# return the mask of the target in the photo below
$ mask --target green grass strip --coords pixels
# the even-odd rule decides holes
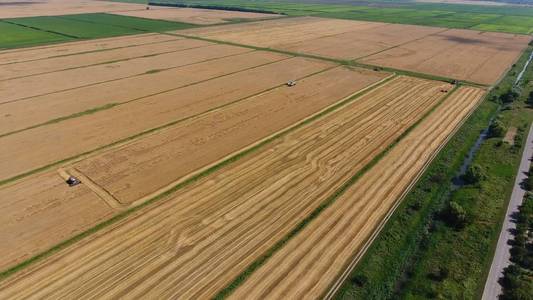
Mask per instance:
[[[376,85],[332,106],[325,110],[293,126],[281,131],[267,139],[226,159],[215,165],[179,183],[171,188],[139,205],[128,209],[116,215],[109,219],[98,224],[93,227],[46,250],[12,267],[0,272],[0,281],[4,280],[8,277],[37,262],[75,243],[88,236],[122,220],[129,215],[166,197],[186,186],[193,183],[226,166],[255,151],[277,139],[303,126],[315,121],[349,103],[370,91],[375,89],[383,85],[396,76],[392,76]],[[327,69],[316,73],[325,72]],[[53,165],[57,165],[62,162],[58,162]],[[31,172],[34,173],[39,171],[37,170]],[[127,139],[132,139],[135,137],[131,137]]]
[[[452,90],[428,111],[423,116],[407,129],[382,151],[360,170],[357,172],[316,208],[285,236],[275,244],[251,264],[227,286],[218,293],[214,298],[217,299],[225,299],[243,283],[244,283],[249,276],[263,265],[278,251],[288,242],[300,232],[311,222],[321,214],[324,210],[330,206],[367,172],[375,165],[396,145],[424,120],[432,113],[454,93],[458,86],[454,86]]]

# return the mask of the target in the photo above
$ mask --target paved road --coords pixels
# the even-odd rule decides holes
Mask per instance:
[[[503,274],[504,268],[508,266],[510,262],[510,250],[511,246],[507,243],[512,237],[511,231],[516,228],[516,224],[512,220],[512,215],[518,211],[518,207],[521,205],[525,192],[519,184],[527,177],[525,173],[529,171],[531,161],[530,160],[533,156],[533,123],[530,128],[528,136],[515,182],[515,184],[507,210],[505,218],[499,238],[495,254],[484,289],[482,300],[491,300],[498,299],[502,289],[498,281]]]

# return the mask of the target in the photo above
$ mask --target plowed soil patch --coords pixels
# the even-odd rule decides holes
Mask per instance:
[[[0,180],[8,178],[109,144],[119,140],[127,138],[140,132],[190,117],[251,96],[282,84],[292,79],[297,79],[331,67],[332,63],[302,58],[293,58],[289,60],[274,63],[205,82],[149,97],[95,113],[32,129],[0,138]],[[219,50],[219,55],[223,55],[220,50],[233,48],[221,48],[217,48],[210,51]],[[192,60],[192,58],[182,57],[183,62]]]
[[[150,10],[116,12],[112,13],[114,14],[128,16],[171,21],[183,22],[192,24],[205,25],[224,23],[233,19],[246,19],[250,20],[255,19],[261,19],[277,17],[279,15],[258,13],[233,11],[203,9],[189,8],[156,7],[152,6]]]
[[[482,98],[484,90],[466,87],[458,90],[441,106],[411,132],[376,165],[362,177],[317,218],[280,250],[249,278],[230,298],[237,299],[244,297],[248,299],[317,299],[324,295],[332,284],[345,269],[352,259],[368,240],[376,228],[410,185],[416,180],[426,165],[451,134]]]
[[[141,75],[51,94],[35,97],[28,100],[11,102],[0,105],[0,135],[27,128],[55,119],[68,116],[107,105],[122,103],[142,98],[217,77],[262,65],[289,58],[289,56],[261,51],[255,51],[247,53],[216,59],[154,73]],[[28,105],[29,101],[33,105]]]
[[[346,180],[365,165],[435,105],[445,95],[439,90],[450,87],[446,84],[402,77],[372,91],[334,113],[288,134],[251,155],[228,166],[182,190],[156,206],[152,206],[95,236],[79,242],[52,257],[37,268],[31,268],[0,283],[0,296],[8,298],[33,296],[38,297],[161,297],[206,298],[212,296],[229,282],[249,264],[289,231]]]

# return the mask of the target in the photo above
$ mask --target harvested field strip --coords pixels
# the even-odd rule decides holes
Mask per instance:
[[[95,225],[112,217],[116,213],[84,184],[70,188],[59,175],[56,169],[52,171],[23,179],[8,187],[0,189],[0,208],[4,214],[0,221],[0,258],[0,269],[4,270],[26,260],[60,242],[75,235],[91,225]]]
[[[244,48],[224,45],[209,44],[205,42],[188,40],[184,46],[185,50],[148,57],[134,59],[127,61],[92,66],[80,69],[69,70],[34,76],[10,80],[0,81],[0,104],[28,99],[34,97],[87,86],[119,79],[126,78],[191,64],[214,58],[221,57],[233,54],[248,52],[252,50]]]
[[[479,102],[484,94],[484,90],[468,87],[461,88],[395,146],[389,153],[342,195],[316,219],[275,254],[231,295],[234,300],[244,296],[249,299],[303,298],[310,299],[322,297],[355,255],[359,252],[374,232],[376,228],[408,189],[443,144]]]
[[[83,161],[75,165],[77,169],[106,190],[123,204],[138,203],[141,198],[154,193],[163,187],[175,185],[175,181],[192,172],[273,134],[286,127],[335,103],[384,78],[387,74],[364,70],[351,70],[344,67],[338,67],[299,81],[297,86],[291,88],[281,87],[240,102],[230,107],[175,126],[159,133]]]
[[[232,157],[243,152],[241,147],[249,145],[246,149],[252,149],[256,145],[271,138],[271,133],[282,128],[283,132],[304,118],[311,118],[339,103],[339,99],[364,88],[387,75],[363,70],[351,70],[341,66],[300,81],[296,87],[290,89],[283,87],[231,107],[188,122],[186,126],[178,125],[107,154],[96,156],[73,166],[65,166],[67,172],[82,180],[82,185],[91,185],[94,192],[100,194],[105,193],[102,198],[109,204],[109,208],[121,210],[144,203],[142,198],[128,205],[123,205],[112,198],[107,191],[110,185],[93,185],[93,180],[78,172],[73,168],[85,169],[79,166],[90,166],[116,156],[125,157],[132,166],[136,163],[145,170],[146,183],[133,187],[135,192],[152,193],[147,199],[151,199],[169,190],[154,191],[153,180],[159,180],[161,185],[187,175],[187,179],[172,184],[172,188],[192,177],[189,172],[195,176],[206,172],[214,166],[220,165],[232,152]],[[31,207],[45,206],[45,213],[15,222],[8,227],[0,227],[0,236],[7,236],[5,246],[0,248],[0,253],[7,253],[0,261],[0,266],[11,266],[46,250],[59,243],[72,232],[81,232],[97,224],[98,219],[94,219],[89,216],[68,224],[69,219],[62,220],[61,209],[68,211],[67,216],[78,214],[87,215],[76,207],[54,197],[50,192],[50,183],[57,179],[59,187],[52,189],[57,194],[70,195],[70,188],[59,179],[54,171],[50,171],[47,176],[39,174],[17,182],[0,190],[0,197],[16,194],[15,199],[2,210],[8,219],[15,219],[24,211],[32,211]],[[151,166],[137,157],[144,158],[143,152],[135,151],[136,156],[125,156],[133,153],[129,149],[157,145],[153,150],[151,162],[157,163],[163,159],[162,164]],[[208,137],[217,136],[228,131],[232,129],[232,142]],[[25,222],[36,224],[47,223],[46,232],[40,231],[38,227],[26,226]],[[131,184],[133,180],[138,180],[141,173],[137,172],[121,181]],[[58,216],[50,220],[39,220],[42,215],[48,216],[57,210]],[[121,167],[120,162],[113,161],[103,169]],[[33,241],[40,236],[47,236],[47,240],[36,245]],[[49,184],[42,186],[34,178],[39,178]],[[151,172],[148,168],[162,168],[161,172]],[[63,207],[56,205],[50,206],[45,203],[63,203]],[[165,164],[169,164],[175,172],[161,173],[170,170]],[[179,154],[186,150],[190,153],[185,157]],[[234,124],[246,124],[233,129]],[[176,150],[177,145],[182,144],[186,145]],[[218,122],[216,127],[210,126],[213,122]],[[157,144],[161,139],[167,143]],[[205,142],[200,145],[196,144],[200,140]],[[30,185],[25,193],[25,185]],[[34,228],[30,233],[26,228]],[[3,229],[10,230],[4,234]],[[325,80],[327,77],[336,80]],[[166,154],[174,149],[171,155]],[[169,140],[170,136],[176,140]]]
[[[2,66],[2,72],[0,75],[0,81],[5,80],[31,76],[60,71],[86,67],[102,64],[126,61],[134,59],[170,53],[183,50],[190,47],[189,41],[177,38],[175,40],[153,43],[147,45],[133,46],[118,49],[66,56],[21,63],[11,64]]]
[[[122,37],[105,38],[88,41],[81,41],[65,43],[61,44],[12,50],[5,50],[0,52],[0,65],[33,61],[44,59],[96,52],[124,48],[132,46],[136,46],[173,40],[172,36],[160,34],[141,34]]]
[[[62,92],[31,98],[32,105],[27,105],[27,101],[17,101],[0,105],[0,122],[0,139],[4,136],[33,128],[58,122],[103,110],[134,101],[213,79],[289,58],[289,56],[261,51],[254,51],[241,54],[235,54],[219,58],[215,58],[201,62],[154,73],[141,75]]]
[[[316,122],[300,128],[257,152],[191,185],[157,206],[151,206],[141,214],[126,219],[98,235],[79,242],[34,269],[6,279],[0,287],[1,297],[108,297],[167,297],[202,298],[212,296],[223,287],[318,205],[346,179],[363,166],[436,104],[445,95],[438,91],[447,84],[407,78],[399,78],[371,91],[352,103]]]
[[[289,80],[303,78],[333,66],[325,62],[300,58],[278,62],[219,78],[206,82],[150,97],[88,115],[32,129],[0,138],[0,146],[3,150],[0,154],[0,180],[7,181],[14,177],[19,177],[63,160],[81,155],[120,141],[129,141],[131,137],[142,135],[213,110],[245,99],[281,85]],[[18,153],[15,160],[13,156],[8,153]],[[139,116],[143,117],[143,122],[138,122]],[[32,151],[38,147],[40,151]]]
[[[42,260],[56,252],[113,224],[117,223],[133,213],[147,206],[164,199],[179,190],[193,183],[254,152],[273,141],[324,116],[353,101],[376,86],[382,85],[394,77],[390,76],[360,91],[357,95],[341,101],[313,115],[298,123],[247,147],[234,154],[191,174],[175,185],[137,206],[133,206],[125,211],[117,213],[104,221],[100,222],[91,219],[91,217],[83,218],[80,223],[72,222],[58,217],[64,215],[87,215],[81,210],[77,210],[80,206],[68,206],[68,213],[57,212],[57,209],[61,209],[61,204],[53,205],[47,205],[50,201],[50,195],[65,194],[63,203],[71,203],[70,199],[73,192],[57,174],[55,169],[42,174],[27,177],[0,188],[0,196],[4,194],[9,195],[13,193],[14,189],[25,189],[24,185],[28,185],[35,188],[27,189],[27,193],[18,193],[21,199],[14,199],[13,203],[27,203],[10,207],[3,212],[7,214],[16,216],[20,212],[27,211],[28,206],[47,206],[46,212],[57,217],[47,219],[47,221],[53,221],[45,231],[38,231],[44,228],[39,226],[35,232],[24,231],[24,234],[12,235],[23,240],[13,240],[6,244],[13,248],[6,248],[4,251],[16,258],[12,262],[5,261],[1,263],[11,267],[0,272],[0,281],[30,265]],[[32,243],[32,234],[48,236],[47,243],[40,244],[42,249],[35,248],[36,244]],[[54,180],[56,184],[46,184],[53,192],[41,191],[38,182],[44,182]],[[24,228],[25,224],[18,224],[21,226],[11,227],[10,234]],[[33,224],[41,222],[34,219],[24,219]],[[92,200],[96,199],[93,194]],[[99,201],[101,205],[104,201]],[[110,210],[109,206],[104,205]]]

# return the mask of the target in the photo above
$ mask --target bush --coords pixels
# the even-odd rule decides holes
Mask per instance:
[[[364,285],[368,282],[368,279],[365,275],[359,274],[351,278],[352,283],[353,283],[360,287]]]
[[[526,98],[526,103],[531,106],[533,106],[533,92],[532,90],[529,94],[527,100]]]
[[[447,278],[449,274],[449,272],[448,268],[440,266],[436,266],[438,267],[433,268],[429,274],[428,275],[429,278],[435,281],[441,281]]]
[[[463,180],[468,184],[476,184],[485,179],[487,177],[486,176],[481,166],[477,164],[472,164],[472,165],[468,167],[468,168],[463,176]]]
[[[462,229],[468,224],[469,220],[468,216],[466,211],[461,205],[454,201],[450,201],[450,202],[444,211],[442,215],[444,220],[448,225],[457,229]]]
[[[513,101],[517,100],[520,95],[519,93],[514,90],[511,89],[501,95],[500,96],[500,101],[505,104],[515,102]]]
[[[502,122],[499,120],[494,120],[490,125],[488,135],[489,133],[489,137],[503,137],[506,131],[506,129]]]

